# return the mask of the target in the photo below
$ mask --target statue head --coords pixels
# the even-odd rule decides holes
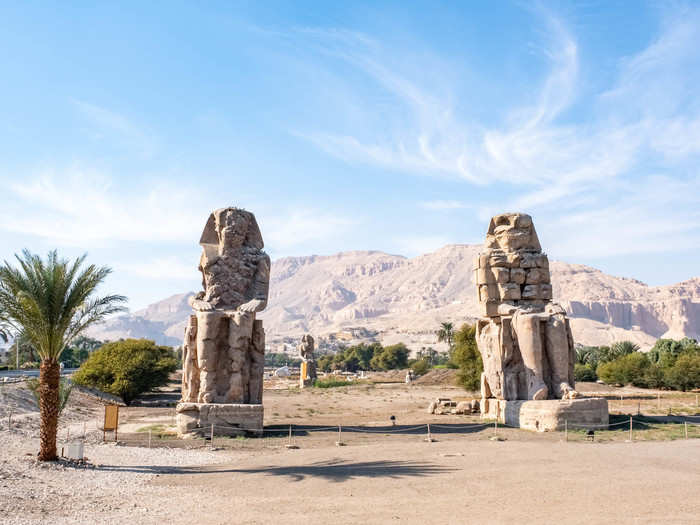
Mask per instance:
[[[259,250],[264,246],[261,233],[254,215],[248,211],[238,208],[230,207],[216,210],[210,214],[200,240],[200,244],[203,248],[206,256],[223,255],[228,251],[234,251],[243,246],[247,246]]]
[[[486,248],[491,249],[499,249],[507,252],[511,252],[519,250],[524,250],[540,252],[541,248],[534,226],[531,216],[523,213],[507,213],[494,216],[491,220],[489,226],[486,239]]]

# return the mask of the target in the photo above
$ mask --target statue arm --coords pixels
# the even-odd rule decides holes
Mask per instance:
[[[258,312],[264,310],[267,306],[270,272],[270,259],[268,255],[264,254],[258,263],[253,290],[253,298],[239,308],[243,311],[252,312]]]

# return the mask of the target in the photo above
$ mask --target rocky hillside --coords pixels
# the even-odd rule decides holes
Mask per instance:
[[[385,343],[404,341],[412,346],[435,345],[434,331],[441,322],[450,320],[457,324],[474,320],[478,313],[472,274],[472,258],[480,249],[480,245],[449,245],[433,253],[410,258],[378,252],[345,252],[330,256],[289,257],[275,261],[272,267],[269,306],[263,314],[269,343],[273,346],[295,339],[307,332],[326,338],[351,341],[373,336]],[[605,344],[616,340],[630,339],[647,348],[659,337],[700,336],[700,278],[669,286],[650,287],[636,280],[611,276],[590,267],[553,261],[551,265],[554,296],[569,312],[576,341],[585,344]],[[141,311],[111,320],[93,332],[94,336],[106,338],[133,336],[149,337],[168,344],[179,344],[190,309],[187,305],[188,294],[180,294],[154,304]]]

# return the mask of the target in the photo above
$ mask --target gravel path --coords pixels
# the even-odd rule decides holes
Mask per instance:
[[[79,466],[65,462],[51,463],[40,463],[34,458],[39,445],[36,438],[27,439],[21,432],[0,432],[0,499],[3,503],[2,522],[16,524],[50,522],[54,524],[143,522],[136,517],[148,515],[149,519],[157,519],[160,509],[153,506],[154,500],[163,501],[164,494],[154,494],[155,498],[150,501],[149,494],[164,492],[162,488],[148,486],[148,482],[170,471],[172,467],[197,466],[219,463],[226,459],[231,460],[231,453],[218,453],[205,450],[153,449],[117,446],[113,444],[87,443],[84,453],[89,460],[89,466]]]

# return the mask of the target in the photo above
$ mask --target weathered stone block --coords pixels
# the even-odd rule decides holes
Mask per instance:
[[[498,285],[494,284],[488,284],[486,285],[480,285],[479,287],[480,301],[483,302],[490,300],[499,300],[500,298],[499,290]]]
[[[494,317],[499,315],[499,306],[500,302],[497,300],[488,300],[480,303],[481,311],[482,315],[486,317]]]
[[[179,403],[176,408],[176,423],[179,434],[184,437],[210,436],[213,424],[214,436],[238,436],[242,435],[257,436],[263,436],[263,404],[234,404],[212,403]]]
[[[488,260],[488,265],[495,267],[508,267],[508,262],[507,258],[505,254],[492,254]]]
[[[527,271],[526,284],[537,284],[545,282],[545,276],[543,271],[539,268],[532,268]]]
[[[540,299],[539,292],[539,286],[533,284],[531,285],[527,285],[523,287],[522,292],[522,299],[531,300]]]
[[[520,286],[514,283],[508,283],[504,284],[499,284],[498,287],[499,294],[501,299],[506,301],[509,300],[517,300],[521,299],[521,293]]]
[[[510,282],[510,269],[506,268],[497,267],[492,269],[494,275],[497,283],[504,284]]]
[[[492,269],[488,267],[486,268],[478,268],[476,271],[476,283],[480,285],[485,284],[496,284],[497,282],[496,277]]]
[[[508,263],[509,268],[520,268],[521,256],[519,253],[515,252],[516,253],[509,253],[506,255]]]
[[[546,300],[551,300],[552,298],[552,288],[551,284],[540,284],[539,288],[541,299]]]
[[[525,283],[526,277],[526,270],[519,268],[512,268],[510,271],[510,281],[519,285]]]

